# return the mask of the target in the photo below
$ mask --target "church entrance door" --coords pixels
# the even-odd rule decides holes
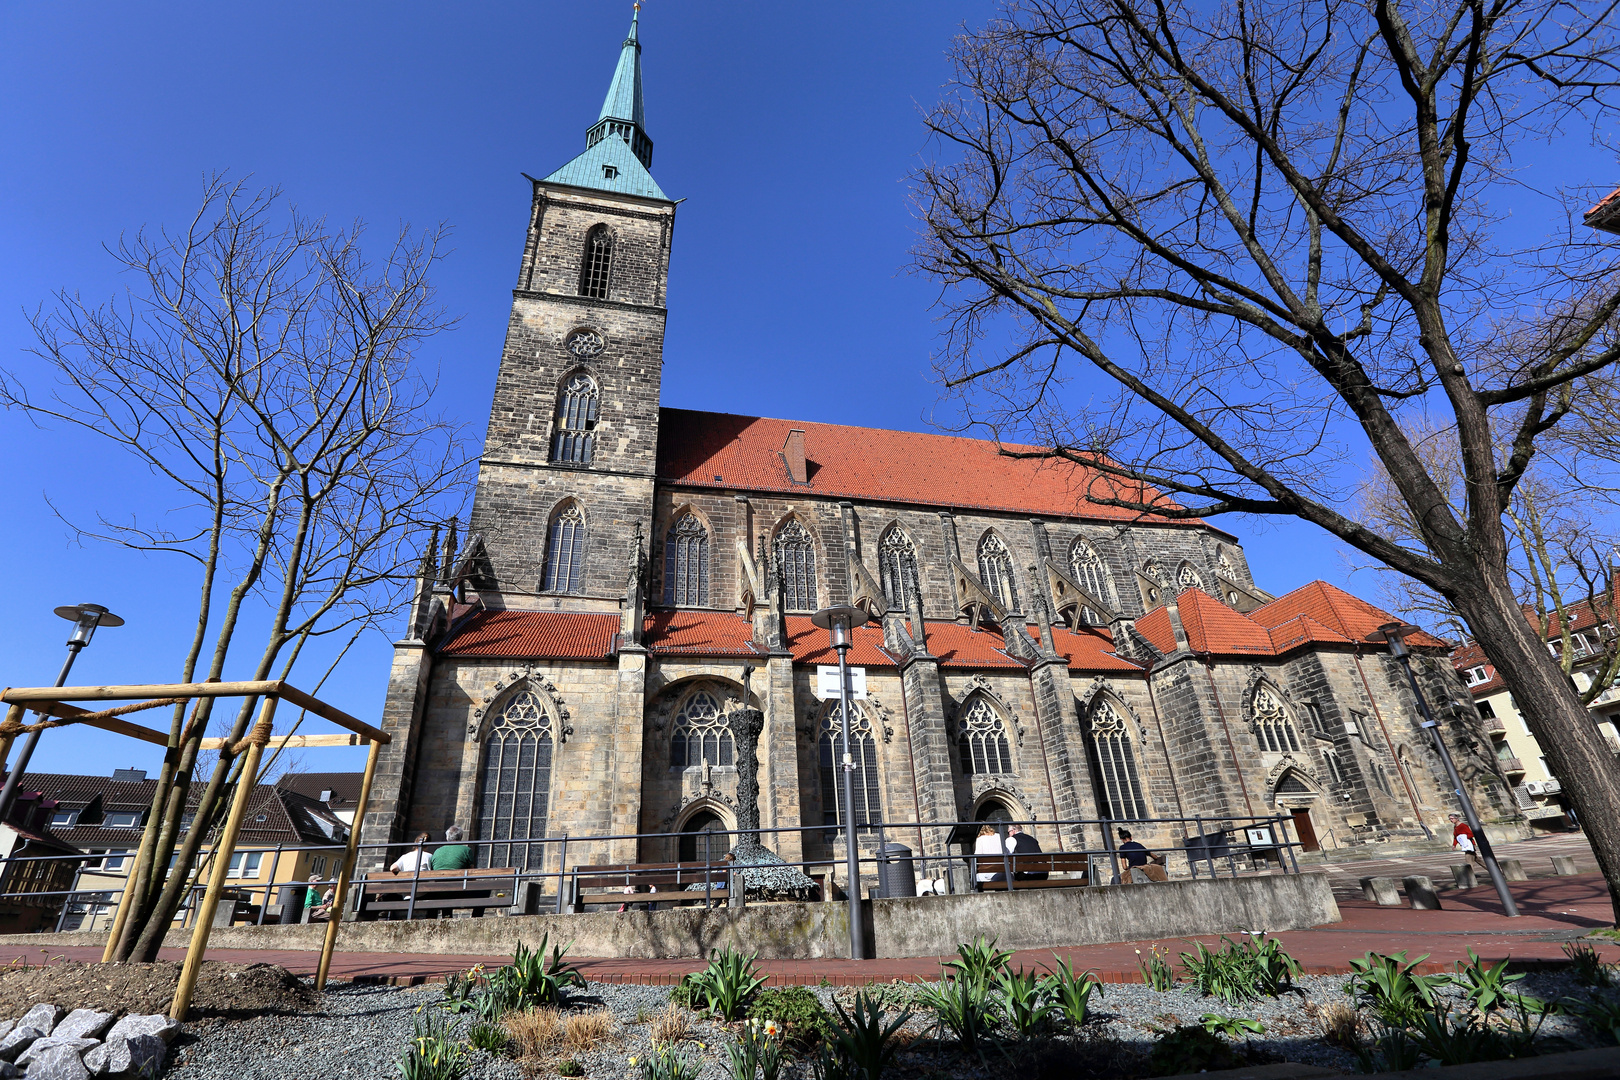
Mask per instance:
[[[1320,850],[1320,846],[1313,825],[1309,809],[1297,808],[1292,810],[1293,823],[1303,852],[1314,852]]]
[[[725,824],[715,813],[705,811],[695,815],[684,825],[679,842],[679,860],[685,862],[699,861],[720,862],[731,848]]]

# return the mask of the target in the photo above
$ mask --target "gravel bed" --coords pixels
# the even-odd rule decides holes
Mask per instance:
[[[1018,1077],[1022,1080],[1089,1074],[1145,1074],[1145,1058],[1159,1029],[1195,1023],[1207,1012],[1261,1021],[1266,1031],[1248,1044],[1263,1057],[1355,1071],[1356,1055],[1322,1041],[1321,1011],[1329,1004],[1350,1002],[1342,990],[1346,976],[1311,976],[1299,980],[1297,993],[1229,1007],[1182,986],[1162,993],[1138,984],[1110,984],[1093,1001],[1093,1018],[1078,1035],[1064,1035],[988,1051],[986,1062],[963,1058],[949,1039],[935,1040],[931,1020],[919,1012],[902,1031],[909,1044],[896,1063],[894,1077]],[[394,1064],[411,1035],[415,1013],[444,999],[440,985],[418,987],[353,986],[330,989],[318,1011],[238,1020],[213,1020],[187,1026],[188,1034],[176,1042],[174,1080],[287,1080],[289,1065],[299,1080],[394,1076]],[[587,1078],[632,1078],[640,1075],[627,1060],[651,1051],[653,1022],[668,1006],[671,988],[591,983],[569,995],[568,1011],[610,1010],[616,1021],[612,1036],[591,1050],[567,1054],[580,1062]],[[691,1032],[686,1051],[699,1065],[703,1080],[726,1080],[724,1047],[734,1036],[728,1027],[688,1011]],[[1551,1016],[1540,1030],[1544,1053],[1603,1045],[1570,1016]],[[470,1078],[555,1077],[555,1061],[519,1063],[477,1052]],[[1513,988],[1546,999],[1587,998],[1593,993],[1562,972],[1533,973]],[[900,1008],[916,993],[915,983],[876,987],[892,1011]],[[812,988],[824,1005],[853,999],[853,988]],[[784,1068],[783,1077],[804,1080],[812,1075],[806,1061]]]

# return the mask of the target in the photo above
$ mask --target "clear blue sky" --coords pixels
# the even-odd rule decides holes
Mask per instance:
[[[437,277],[444,302],[464,320],[428,351],[442,373],[441,404],[481,434],[505,329],[531,193],[520,172],[543,176],[577,154],[600,106],[630,14],[629,2],[486,4],[93,4],[62,1],[0,7],[0,364],[40,385],[24,314],[62,287],[99,300],[123,287],[101,245],[139,227],[178,223],[194,211],[204,174],[220,169],[282,187],[304,211],[370,223],[379,241],[403,222],[452,224],[455,250]],[[925,141],[918,114],[948,77],[943,51],[961,23],[981,24],[993,6],[978,0],[873,3],[757,4],[648,0],[642,18],[648,132],[655,141],[654,177],[680,205],[671,274],[663,401],[668,405],[927,431],[937,394],[928,374],[937,339],[931,284],[906,272],[914,228],[905,179]],[[175,677],[195,612],[195,576],[187,566],[98,546],[75,546],[45,500],[78,517],[150,508],[159,491],[107,447],[0,413],[6,568],[15,585],[0,636],[0,683],[48,684],[59,666],[68,625],[50,614],[56,604],[100,601],[129,619],[126,628],[102,631],[75,673],[75,683],[161,681]],[[1262,528],[1230,518],[1221,524],[1243,535],[1261,584],[1277,594],[1318,576],[1345,584],[1346,563],[1323,534],[1293,523]],[[45,736],[34,769],[103,772],[118,766],[156,767],[154,748],[83,729]],[[322,694],[363,719],[375,719],[383,700],[390,648],[381,634],[357,647]],[[324,751],[304,757],[309,769],[358,768],[358,752]]]

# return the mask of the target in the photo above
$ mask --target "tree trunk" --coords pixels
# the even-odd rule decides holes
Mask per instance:
[[[1595,856],[1609,886],[1616,916],[1620,916],[1620,768],[1572,683],[1524,615],[1506,581],[1492,582],[1489,574],[1482,574],[1483,583],[1458,592],[1452,599],[1484,653],[1513,692],[1515,704],[1580,815]]]

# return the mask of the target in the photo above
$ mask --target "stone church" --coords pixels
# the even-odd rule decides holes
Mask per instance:
[[[1274,597],[1254,577],[1239,539],[1205,522],[1151,520],[1084,500],[1097,478],[1072,465],[1007,458],[983,440],[664,408],[660,396],[667,276],[677,208],[651,175],[654,145],[645,127],[639,33],[634,20],[584,153],[536,181],[469,525],[435,544],[392,667],[382,721],[393,737],[382,758],[362,840],[399,842],[458,823],[480,841],[483,864],[557,870],[559,849],[513,841],[568,835],[567,862],[687,859],[736,823],[735,745],[726,716],[745,697],[766,716],[759,747],[762,827],[807,827],[763,837],[784,858],[826,859],[837,849],[845,771],[834,767],[838,706],[817,696],[817,666],[837,662],[812,612],[848,603],[870,614],[848,658],[864,672],[867,696],[852,707],[855,817],[923,855],[959,852],[975,820],[1028,820],[1048,851],[1102,847],[1102,827],[1051,822],[1143,819],[1137,839],[1175,847],[1239,818],[1283,814],[1307,849],[1425,838],[1455,806],[1398,665],[1366,636],[1390,616],[1323,581]],[[1512,815],[1477,716],[1438,639],[1413,637],[1428,695],[1484,817],[1506,831]]]

